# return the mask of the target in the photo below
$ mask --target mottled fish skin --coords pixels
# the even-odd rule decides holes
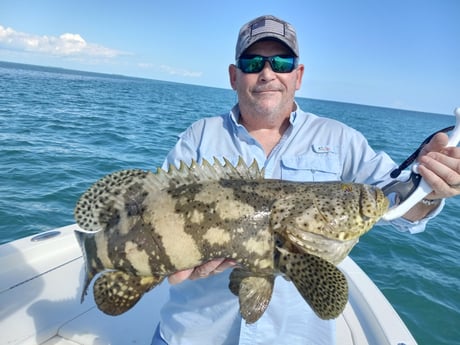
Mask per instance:
[[[256,322],[268,306],[273,288],[275,274],[282,274],[292,281],[305,299],[320,317],[325,319],[337,317],[345,306],[348,296],[346,279],[335,266],[348,254],[360,236],[369,230],[388,208],[388,201],[380,189],[367,185],[337,182],[307,183],[263,179],[263,172],[255,162],[249,167],[241,159],[236,166],[216,160],[213,165],[206,161],[198,165],[195,161],[189,166],[182,164],[179,169],[171,166],[168,172],[160,169],[155,173],[138,170],[127,170],[111,174],[96,182],[78,201],[75,211],[76,222],[85,232],[78,232],[77,236],[85,258],[87,274],[84,293],[95,275],[101,272],[93,287],[97,307],[107,314],[118,315],[129,309],[149,290],[157,285],[167,276],[180,270],[194,267],[215,258],[231,258],[238,262],[239,268],[232,272],[229,289],[239,297],[241,314],[248,323]]]

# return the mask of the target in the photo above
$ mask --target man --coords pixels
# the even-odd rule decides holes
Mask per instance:
[[[299,52],[295,29],[289,24],[272,16],[262,16],[244,25],[240,31],[236,47],[236,64],[229,67],[230,84],[238,96],[238,104],[227,114],[197,121],[182,134],[178,142],[165,161],[165,168],[171,163],[178,166],[180,161],[221,159],[226,158],[235,164],[241,155],[248,165],[255,159],[265,170],[265,177],[298,181],[325,181],[338,180],[383,185],[390,181],[389,173],[395,168],[395,163],[384,153],[375,153],[360,133],[338,122],[303,112],[294,100],[295,91],[300,88],[305,66],[298,64]],[[171,297],[161,312],[161,322],[152,344],[335,344],[335,322],[321,320],[311,310],[291,283],[278,277],[270,304],[260,320],[253,324],[247,325],[239,315],[237,298],[228,290],[228,277],[234,262],[223,259],[211,261],[194,269],[178,272],[170,277]],[[414,232],[423,230],[426,222],[441,210],[442,198],[460,194],[458,189],[450,186],[460,184],[460,148],[446,148],[447,135],[439,134],[426,146],[419,158],[421,174],[434,190],[425,201],[418,204],[401,219],[394,221],[394,226]]]

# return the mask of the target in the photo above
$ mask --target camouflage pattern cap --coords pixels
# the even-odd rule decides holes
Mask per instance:
[[[242,26],[240,30],[235,52],[235,60],[239,59],[240,57],[249,46],[262,39],[274,39],[280,41],[290,48],[296,57],[299,57],[299,49],[295,30],[293,26],[286,22],[280,19],[270,15],[265,15],[255,19]]]

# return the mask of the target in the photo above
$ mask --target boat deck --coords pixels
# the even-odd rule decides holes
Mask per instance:
[[[106,316],[96,308],[91,292],[87,295],[84,302],[80,304],[80,298],[84,276],[83,260],[73,232],[78,227],[71,225],[54,230],[60,234],[40,241],[32,241],[32,236],[0,246],[0,331],[2,344],[62,345],[149,344],[158,321],[161,304],[168,296],[168,286],[167,282],[151,291],[131,310],[117,317]],[[340,266],[348,278],[350,293],[349,302],[343,314],[337,319],[338,339],[337,343],[341,345],[415,345],[415,341],[397,314],[382,294],[367,276],[351,259],[347,258]]]

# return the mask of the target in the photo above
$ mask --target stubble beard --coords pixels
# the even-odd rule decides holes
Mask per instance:
[[[261,122],[269,124],[275,124],[280,122],[280,119],[283,119],[291,113],[292,109],[292,105],[293,101],[287,102],[282,99],[276,99],[272,96],[268,97],[268,95],[265,97],[259,97],[251,101],[249,108],[251,111],[250,115],[254,118]]]

